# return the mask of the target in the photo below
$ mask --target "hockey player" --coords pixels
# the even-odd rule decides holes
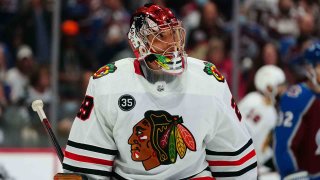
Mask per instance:
[[[253,143],[257,154],[258,163],[258,167],[270,162],[269,166],[273,169],[272,163],[273,151],[270,145],[271,141],[271,133],[276,125],[278,114],[275,106],[276,104],[276,97],[285,92],[286,86],[285,82],[286,80],[284,72],[278,67],[273,65],[265,65],[260,68],[255,75],[254,82],[257,91],[252,92],[246,95],[239,103],[239,108],[244,120],[253,139]]]
[[[256,179],[257,175],[255,151],[250,136],[241,119],[241,115],[224,78],[213,64],[192,58],[187,56],[184,50],[185,38],[185,32],[180,22],[169,9],[152,4],[148,4],[138,9],[132,17],[130,30],[128,34],[129,41],[137,57],[123,59],[103,67],[94,74],[89,83],[86,95],[72,127],[66,149],[63,164],[64,172],[73,172],[85,174],[92,179],[108,179],[112,176],[117,179],[195,179],[199,178],[214,179]]]
[[[281,177],[286,177],[286,179],[320,179],[320,158],[319,147],[320,143],[319,139],[320,125],[319,117],[320,103],[320,43],[313,43],[304,53],[304,59],[306,63],[305,68],[308,79],[307,81],[290,87],[284,96],[280,99],[280,116],[279,121],[275,130],[274,146],[275,156],[275,161]]]

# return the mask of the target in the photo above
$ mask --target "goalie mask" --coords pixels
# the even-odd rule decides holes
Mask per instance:
[[[163,8],[154,4],[148,4],[136,10],[131,19],[131,23],[130,30],[128,34],[128,38],[131,46],[138,60],[144,60],[143,64],[147,66],[148,70],[154,71],[158,71],[160,70],[166,74],[175,75],[181,74],[186,69],[186,54],[184,50],[185,40],[185,31],[180,22],[168,8]],[[150,63],[156,64],[156,67],[150,67]]]

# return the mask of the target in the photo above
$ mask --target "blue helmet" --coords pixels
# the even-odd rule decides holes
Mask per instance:
[[[313,65],[314,66],[318,63],[320,63],[320,42],[315,42],[317,43],[314,43],[309,47],[306,49],[303,55],[303,57],[307,63],[309,63]]]
[[[315,86],[316,87],[320,89],[320,83],[318,79],[320,74],[315,70],[315,66],[320,63],[320,45],[319,41],[318,41],[309,46],[305,51],[303,55],[303,57],[304,61],[309,65],[305,67],[306,72],[305,70],[306,75],[308,78]]]

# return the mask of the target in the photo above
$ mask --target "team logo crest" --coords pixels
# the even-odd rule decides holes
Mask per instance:
[[[295,98],[299,96],[302,92],[302,88],[298,85],[293,85],[295,86],[292,86],[288,89],[287,94],[290,98],[291,97]]]
[[[205,66],[204,69],[204,73],[205,71],[208,75],[212,75],[220,82],[224,82],[225,80],[224,76],[220,73],[214,64],[208,62],[204,62]]]
[[[175,164],[178,155],[182,159],[184,158],[188,149],[191,151],[196,151],[196,142],[193,136],[189,130],[183,125],[183,120],[181,116],[174,115],[174,116],[165,111],[146,111],[144,117],[141,121],[140,121],[133,127],[133,131],[128,141],[131,146],[131,157],[133,161],[141,161],[144,167],[147,171],[161,165]]]
[[[170,69],[168,65],[169,61],[170,63],[171,61],[168,57],[161,55],[157,55],[156,53],[155,57],[156,55],[156,60],[161,67],[167,70],[168,70]]]
[[[102,67],[96,72],[94,73],[93,78],[94,79],[96,79],[106,75],[110,73],[111,73],[115,72],[117,68],[113,62],[112,64],[108,64]]]

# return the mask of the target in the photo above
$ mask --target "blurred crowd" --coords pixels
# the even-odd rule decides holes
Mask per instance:
[[[289,85],[305,79],[295,61],[310,43],[320,37],[320,10],[319,1],[313,0],[241,0],[239,17],[240,27],[240,42],[239,67],[233,67],[232,54],[232,41],[233,21],[232,14],[233,0],[155,0],[152,2],[171,8],[182,21],[186,30],[186,50],[189,55],[215,64],[231,86],[233,68],[239,68],[239,84],[238,101],[250,92],[255,90],[253,81],[256,71],[263,65],[271,64],[279,67],[285,72]],[[50,105],[52,98],[50,73],[52,33],[53,0],[0,0],[0,147],[35,147],[51,145],[36,114],[31,110],[30,105],[34,99],[42,99],[45,104],[45,111],[49,113]],[[125,57],[134,57],[128,44],[126,35],[129,29],[130,15],[136,8],[151,1],[143,0],[63,0],[61,10],[59,72],[59,103],[57,133],[61,140],[66,140],[72,121],[79,109],[89,78],[93,72],[103,65]]]

